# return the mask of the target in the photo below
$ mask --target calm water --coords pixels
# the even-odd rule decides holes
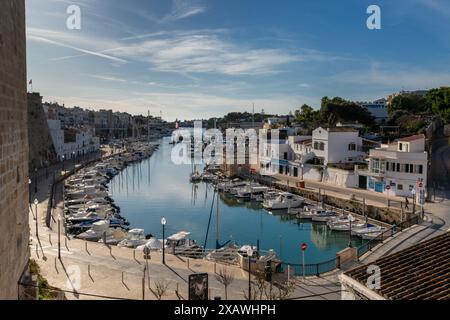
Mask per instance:
[[[144,228],[146,233],[162,238],[162,229],[160,221],[163,216],[167,219],[166,236],[181,231],[191,231],[191,238],[204,245],[214,192],[213,186],[203,183],[195,185],[189,182],[189,176],[192,170],[190,165],[177,166],[170,161],[172,147],[169,143],[170,139],[163,139],[160,148],[150,159],[128,167],[111,181],[110,189],[116,204],[121,207],[121,214],[130,221],[132,228]],[[241,202],[221,194],[219,200],[219,242],[223,243],[231,239],[242,245],[260,242],[261,250],[274,249],[285,262],[300,263],[301,259],[300,246],[305,241],[309,246],[305,256],[306,263],[314,263],[332,259],[336,253],[348,245],[349,234],[330,231],[324,224],[308,223],[300,223],[295,219],[291,219],[285,214],[276,212],[271,213],[263,209],[260,204],[252,202]],[[216,234],[216,206],[214,206],[207,244],[207,248],[215,248]],[[353,245],[360,245],[361,241],[353,238]]]

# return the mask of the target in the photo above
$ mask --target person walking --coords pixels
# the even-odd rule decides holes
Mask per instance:
[[[409,205],[408,207],[409,204],[409,201],[407,197],[405,197],[405,209],[409,209]]]

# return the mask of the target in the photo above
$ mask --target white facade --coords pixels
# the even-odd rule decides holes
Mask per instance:
[[[381,99],[371,102],[358,102],[359,105],[367,109],[375,119],[375,121],[379,124],[386,123],[388,119],[387,100],[385,99]]]
[[[367,189],[389,195],[393,195],[405,197],[413,197],[414,191],[418,197],[421,190],[426,190],[427,176],[428,155],[425,149],[425,137],[422,135],[401,139],[394,144],[384,145],[379,148],[371,150],[369,158],[369,168],[367,174]],[[359,175],[364,175],[364,172],[360,172]]]
[[[64,132],[61,128],[61,121],[57,120],[47,119],[47,121],[51,137],[59,160],[68,160],[78,156],[80,156],[94,152],[98,151],[100,147],[99,137],[93,137],[92,133],[88,131],[80,131],[75,134],[75,141],[71,142],[65,142]]]
[[[312,140],[312,149],[319,163],[325,165],[331,164],[354,163],[363,161],[366,155],[362,150],[362,139],[359,135],[359,132],[353,129],[341,127],[342,128],[324,128],[320,127],[313,131]]]

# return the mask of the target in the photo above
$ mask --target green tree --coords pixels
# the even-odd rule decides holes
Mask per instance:
[[[445,123],[450,123],[450,87],[442,87],[438,89],[433,89],[428,92],[426,96],[426,100],[427,100],[431,108],[432,112],[440,116]]]
[[[326,122],[331,126],[335,125],[338,121],[347,122],[356,122],[356,121],[369,127],[375,126],[375,119],[368,110],[364,108],[353,102],[345,100],[345,99],[338,97],[331,99],[325,96],[322,100],[322,103],[320,111],[320,115],[322,122]]]

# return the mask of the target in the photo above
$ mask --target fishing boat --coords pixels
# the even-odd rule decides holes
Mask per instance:
[[[386,230],[386,229],[379,226],[368,224],[366,226],[366,223],[363,227],[355,228],[352,227],[351,234],[355,236],[363,237],[365,234],[367,238],[369,236],[372,234],[382,232]]]
[[[284,209],[295,208],[299,207],[303,204],[304,200],[300,198],[289,193],[284,192],[279,194],[279,196],[275,199],[264,200],[263,205],[264,208],[270,210],[279,210]]]

